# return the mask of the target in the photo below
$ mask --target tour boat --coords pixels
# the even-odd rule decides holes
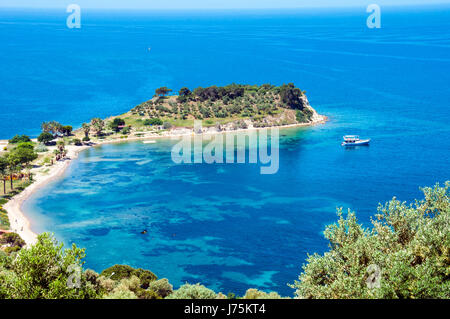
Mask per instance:
[[[344,140],[341,145],[344,146],[356,146],[369,145],[370,139],[366,139],[362,140],[356,135],[347,135],[343,137]]]

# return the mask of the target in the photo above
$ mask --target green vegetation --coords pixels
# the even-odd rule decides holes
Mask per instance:
[[[450,210],[449,193],[450,181],[444,187],[424,188],[424,199],[409,205],[400,202],[395,198],[384,205],[380,205],[371,229],[365,228],[357,222],[355,214],[350,212],[344,217],[342,210],[338,210],[339,222],[326,228],[325,235],[330,242],[330,251],[321,256],[317,254],[310,256],[299,279],[291,287],[295,289],[296,298],[450,298]],[[40,234],[37,243],[28,249],[23,249],[23,242],[17,234],[3,234],[0,240],[0,298],[56,298],[159,299],[231,299],[240,298],[231,293],[226,296],[199,284],[185,284],[175,291],[167,279],[158,279],[152,272],[142,269],[136,269],[126,265],[115,265],[98,274],[91,270],[82,270],[84,250],[74,246],[66,250],[49,234]],[[249,288],[242,299],[275,299],[282,298],[275,292],[265,292]]]
[[[49,133],[51,133],[55,138],[57,134],[61,134],[64,136],[70,136],[73,130],[72,126],[68,125],[63,125],[60,123],[55,121],[51,121],[49,122],[43,122],[41,125],[42,132]]]
[[[150,118],[152,119],[147,119],[142,123],[145,125],[163,125],[163,121],[161,119],[157,118]]]
[[[125,121],[123,119],[119,118],[115,118],[109,125],[112,130],[116,132],[119,132],[122,126],[123,127],[125,125]]]
[[[194,119],[205,120],[212,126],[217,123],[224,124],[246,119],[251,120],[256,127],[302,123],[310,122],[312,111],[303,92],[290,83],[278,87],[268,84],[260,85],[249,85],[233,84],[221,87],[213,86],[204,88],[199,87],[191,91],[187,86],[180,89],[177,96],[165,96],[171,91],[165,87],[156,90],[156,97],[137,106],[128,113],[122,115],[128,125],[135,127],[141,127],[147,125],[161,125],[165,123],[171,123],[173,127],[192,127]],[[296,117],[295,110],[304,111],[301,117]]]
[[[38,141],[46,145],[50,143],[54,138],[53,134],[52,134],[49,132],[42,132],[38,137]]]
[[[445,187],[424,188],[424,199],[409,205],[394,199],[384,205],[379,206],[378,213],[372,221],[373,226],[370,230],[358,223],[355,214],[350,212],[344,217],[342,210],[338,210],[339,222],[326,228],[325,236],[330,242],[330,251],[321,256],[315,254],[310,256],[298,281],[291,287],[296,288],[296,296],[303,298],[409,298],[413,299],[424,298],[450,298],[450,213],[449,190],[450,182],[446,182]]]
[[[28,136],[24,135],[15,135],[11,140],[10,138],[9,143],[14,144],[16,144],[24,142],[31,142],[31,140]]]

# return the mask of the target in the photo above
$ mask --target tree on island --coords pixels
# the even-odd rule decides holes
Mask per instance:
[[[109,125],[112,130],[116,132],[118,132],[122,129],[125,124],[125,120],[124,120],[120,118],[115,118]]]
[[[41,124],[41,128],[43,132],[51,132],[53,135],[54,136],[58,133],[62,133],[63,129],[63,125],[58,122],[54,121],[49,121],[51,122],[44,122]]]
[[[105,125],[103,120],[99,118],[93,118],[91,121],[90,125],[94,130],[96,135],[99,136],[101,135]]]
[[[184,87],[179,90],[179,96],[177,98],[177,102],[179,103],[183,103],[187,102],[189,98],[192,94],[192,93],[189,88],[185,87]]]
[[[82,140],[89,140],[89,135],[91,128],[90,124],[86,123],[83,123],[82,125],[82,129],[85,135],[84,139]]]
[[[52,134],[48,132],[42,132],[38,137],[38,141],[43,144],[48,145],[54,138],[53,134]]]
[[[72,126],[68,125],[64,126],[62,126],[61,129],[61,133],[65,135],[66,136],[70,136],[72,132],[73,128]]]
[[[293,109],[303,109],[304,107],[303,103],[304,104],[302,99],[303,93],[300,89],[295,87],[293,83],[288,83],[290,84],[283,84],[280,88],[280,95],[282,102],[288,106]]]
[[[164,96],[173,91],[171,90],[173,89],[170,89],[166,87],[161,87],[157,89],[156,88],[155,93],[158,95],[162,97],[166,97]]]

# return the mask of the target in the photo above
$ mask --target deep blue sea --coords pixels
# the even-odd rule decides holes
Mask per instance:
[[[365,8],[328,11],[127,12],[82,11],[82,28],[75,31],[66,28],[66,11],[0,11],[0,138],[7,138],[19,133],[38,135],[43,120],[55,120],[78,127],[92,117],[119,114],[152,96],[155,88],[162,86],[173,88],[229,84],[233,82],[257,84],[293,82],[307,93],[312,106],[330,119],[326,124],[309,128],[282,130],[280,145],[280,169],[276,175],[260,175],[259,166],[254,164],[176,164],[171,161],[170,151],[174,141],[159,141],[155,144],[130,143],[103,146],[83,152],[61,179],[36,193],[25,205],[35,231],[51,231],[67,244],[74,242],[87,249],[86,266],[99,271],[118,262],[149,269],[161,277],[167,277],[176,287],[185,282],[200,282],[218,291],[242,294],[249,287],[278,291],[285,296],[294,293],[287,285],[296,279],[309,253],[322,253],[328,249],[322,232],[326,225],[336,220],[336,206],[355,210],[360,221],[368,225],[379,203],[396,196],[405,202],[421,196],[419,187],[449,180],[450,144],[450,6],[413,8],[382,8],[382,29],[367,29]],[[370,147],[346,150],[339,145],[344,134],[356,134],[373,139]],[[148,230],[147,236],[139,233],[144,229]]]

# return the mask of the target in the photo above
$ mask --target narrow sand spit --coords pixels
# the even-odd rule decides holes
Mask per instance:
[[[20,235],[28,245],[34,244],[37,239],[37,235],[31,229],[30,222],[22,211],[22,205],[35,191],[61,176],[69,165],[73,159],[77,158],[80,152],[94,146],[112,143],[126,142],[159,138],[175,138],[193,134],[192,129],[188,132],[184,131],[183,133],[174,129],[173,132],[164,132],[164,134],[152,134],[141,137],[130,137],[123,139],[107,140],[88,146],[76,146],[70,145],[66,147],[67,151],[66,159],[57,162],[53,165],[49,167],[47,172],[38,171],[33,174],[34,183],[32,184],[19,194],[15,196],[3,206],[8,213],[10,224],[10,229]],[[326,117],[316,113],[311,123],[296,124],[277,127],[281,129],[284,128],[293,127],[310,126],[320,124],[327,121]],[[265,128],[256,128],[242,129],[231,131],[213,132],[209,131],[203,133],[205,134],[220,134],[230,132],[238,132],[274,128],[276,127],[267,127]]]

